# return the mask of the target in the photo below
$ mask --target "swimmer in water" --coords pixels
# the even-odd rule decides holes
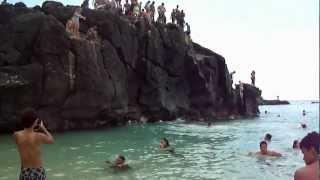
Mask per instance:
[[[256,152],[255,155],[268,156],[279,157],[283,156],[279,153],[274,151],[269,151],[267,146],[268,146],[266,141],[261,141],[260,144],[260,151]]]
[[[294,140],[292,147],[294,149],[300,149],[300,145],[298,140]]]
[[[169,152],[174,153],[174,151],[170,146],[169,142],[166,138],[162,138],[164,139],[161,139],[160,144],[160,150],[168,151]]]
[[[130,166],[124,162],[126,161],[126,160],[124,156],[122,155],[118,155],[118,157],[116,159],[114,163],[110,162],[111,161],[107,161],[105,162],[112,165],[110,167],[114,169],[114,170],[118,170],[122,171],[130,169]]]

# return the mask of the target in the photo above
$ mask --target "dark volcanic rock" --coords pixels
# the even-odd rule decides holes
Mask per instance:
[[[247,84],[244,85],[244,100],[240,101],[238,88],[233,89],[225,59],[221,56],[195,43],[191,44],[186,43],[184,31],[171,24],[166,25],[156,24],[151,25],[151,34],[147,33],[144,23],[138,22],[134,24],[124,16],[117,16],[110,12],[85,9],[82,14],[87,17],[86,21],[81,21],[80,30],[82,37],[90,27],[97,26],[101,42],[93,43],[83,38],[79,39],[70,39],[65,31],[65,23],[72,15],[75,7],[68,6],[52,1],[47,1],[40,7],[29,9],[21,5],[10,5],[0,6],[0,132],[9,132],[19,127],[19,113],[26,107],[34,107],[52,130],[65,130],[103,127],[120,125],[125,123],[129,120],[136,121],[143,119],[151,122],[159,120],[172,120],[178,117],[183,117],[191,120],[227,118],[231,116],[258,116],[258,100],[261,94],[260,90]]]

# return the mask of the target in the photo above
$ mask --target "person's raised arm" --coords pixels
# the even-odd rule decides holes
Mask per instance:
[[[41,121],[40,125],[40,129],[44,132],[42,133],[38,133],[38,137],[40,138],[41,143],[48,144],[52,144],[54,143],[54,139],[50,132],[47,130],[42,121]]]

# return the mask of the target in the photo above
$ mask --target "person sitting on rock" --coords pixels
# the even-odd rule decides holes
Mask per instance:
[[[107,161],[105,162],[112,165],[110,167],[114,169],[115,170],[121,170],[119,171],[129,170],[130,168],[130,166],[124,162],[126,161],[126,160],[124,156],[122,155],[118,155],[118,157],[116,159],[114,163],[109,162],[111,161]]]
[[[273,151],[269,151],[267,146],[268,146],[266,141],[261,141],[260,144],[260,151],[259,151],[255,153],[256,155],[267,156],[281,157],[282,155],[280,153]]]
[[[90,28],[89,29],[87,33],[87,39],[92,43],[96,42],[98,41],[98,37],[97,26],[94,26]]]

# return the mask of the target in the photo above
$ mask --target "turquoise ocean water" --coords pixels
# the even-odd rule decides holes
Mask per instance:
[[[43,146],[43,155],[44,165],[47,171],[48,179],[53,180],[241,180],[291,180],[296,169],[304,165],[301,152],[291,149],[293,140],[302,138],[309,132],[319,130],[319,104],[312,104],[308,101],[294,101],[291,105],[275,106],[260,106],[261,116],[258,118],[229,121],[214,123],[210,128],[204,123],[187,123],[182,120],[178,120],[174,122],[164,122],[153,124],[134,124],[123,127],[105,130],[74,132],[59,134],[55,134],[55,144]],[[12,140],[11,135],[1,135],[0,140],[0,180],[6,179],[11,180],[18,179],[19,169],[19,158]],[[269,145],[269,149],[281,152],[284,156],[280,158],[261,158],[253,156],[248,156],[248,153],[257,151],[265,133],[269,133],[273,135],[272,141]],[[123,154],[132,169],[126,172],[113,172],[104,161],[116,159],[117,154]],[[163,137],[167,137],[177,152],[173,155],[159,150],[159,139]],[[299,127],[299,122],[305,122],[309,127],[304,130]],[[307,115],[303,118],[302,113],[303,108],[307,111]],[[269,114],[263,114],[266,109]]]

